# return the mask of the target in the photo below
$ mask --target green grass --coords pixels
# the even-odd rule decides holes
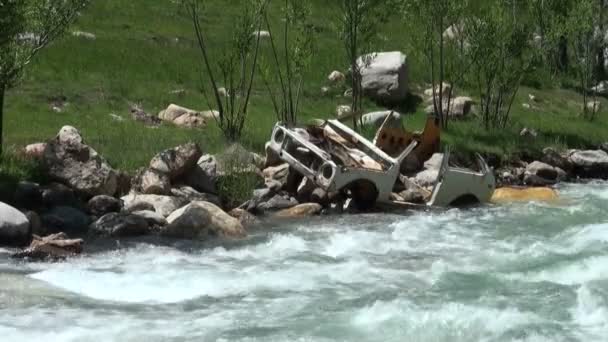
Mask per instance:
[[[80,129],[86,141],[106,157],[114,167],[131,171],[146,164],[157,151],[190,141],[197,141],[206,152],[217,152],[227,146],[219,130],[212,126],[202,130],[186,130],[166,125],[154,130],[130,120],[129,105],[138,102],[147,112],[155,114],[169,104],[174,103],[200,110],[208,109],[199,90],[201,83],[201,68],[199,52],[195,44],[191,24],[169,1],[132,0],[127,2],[118,0],[95,1],[69,31],[80,30],[95,33],[98,39],[92,41],[68,35],[41,53],[28,70],[24,80],[7,95],[5,117],[5,144],[14,148],[53,137],[62,125],[72,125]],[[580,147],[592,146],[608,139],[608,120],[604,114],[591,124],[579,118],[580,96],[571,90],[540,90],[522,89],[515,104],[511,126],[505,130],[485,132],[477,120],[455,123],[444,135],[443,141],[465,152],[478,151],[502,156],[538,150],[549,145]],[[332,117],[337,104],[348,104],[349,100],[340,96],[342,89],[336,90],[331,96],[321,96],[320,88],[326,84],[326,77],[333,69],[346,70],[342,48],[333,27],[337,14],[325,0],[311,0],[317,31],[317,50],[311,70],[306,75],[302,103],[301,120]],[[260,82],[256,83],[251,103],[250,114],[243,140],[248,147],[260,151],[268,138],[275,121],[271,103]],[[238,6],[237,0],[207,1],[208,13],[205,26],[209,36],[212,55],[223,53]],[[378,35],[375,50],[401,50],[412,56],[409,60],[411,82],[422,87],[426,65],[416,58],[400,23],[397,19],[389,21]],[[404,119],[410,129],[421,129],[425,121],[421,104],[416,113]],[[536,128],[542,136],[532,142],[518,137],[522,127]],[[51,101],[64,96],[69,104],[61,114],[51,111]],[[542,100],[532,111],[522,107],[530,92]],[[278,5],[271,9],[273,23],[279,24]],[[122,116],[127,120],[118,123],[110,118],[110,113]],[[170,94],[174,89],[186,89],[183,95]],[[367,101],[365,110],[374,110],[377,106]],[[602,99],[605,109],[608,104]]]

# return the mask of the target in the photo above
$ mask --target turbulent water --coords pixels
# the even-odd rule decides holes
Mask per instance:
[[[285,225],[278,224],[254,231],[248,240],[228,245],[196,245],[183,242],[154,243],[132,242],[57,264],[26,264],[14,262],[0,249],[0,341],[391,341],[605,341],[608,337],[608,183],[596,183],[587,185],[567,185],[561,189],[563,200],[560,204],[529,204],[401,215],[367,215],[323,218]]]

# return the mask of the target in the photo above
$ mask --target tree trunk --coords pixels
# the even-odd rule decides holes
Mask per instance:
[[[3,121],[4,107],[5,87],[4,85],[0,85],[0,157],[2,156],[3,152]]]

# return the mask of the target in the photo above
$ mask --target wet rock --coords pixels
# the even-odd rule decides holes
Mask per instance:
[[[117,172],[108,164],[106,160],[93,149],[84,143],[81,135],[74,127],[68,126],[64,126],[60,131],[55,139],[49,142],[44,152],[43,161],[49,176],[54,179],[69,186],[69,187],[86,196],[91,197],[98,195],[115,195],[117,188]]]
[[[167,221],[165,217],[159,214],[154,211],[146,210],[142,210],[144,211],[136,211],[132,213],[134,215],[143,218],[147,222],[150,227],[163,227],[167,225]]]
[[[31,234],[42,236],[47,235],[48,232],[47,232],[46,228],[42,225],[42,221],[40,217],[36,212],[32,211],[28,211],[24,213],[30,223],[30,226]]]
[[[53,208],[41,217],[43,224],[51,233],[62,232],[67,232],[79,234],[86,233],[91,220],[86,214],[79,210],[71,207],[63,206],[59,206]]]
[[[184,183],[201,192],[215,194],[217,193],[217,181],[218,177],[217,170],[217,161],[215,157],[211,155],[202,155],[197,162],[196,166],[187,174],[184,180]]]
[[[48,207],[59,206],[69,206],[79,208],[81,207],[81,204],[73,190],[66,186],[62,184],[56,183],[52,183],[42,189],[42,203]]]
[[[240,222],[226,213],[218,207],[211,203],[205,202],[194,202],[176,211],[167,218],[169,225],[162,229],[161,234],[171,237],[191,239],[205,239],[209,234],[225,237],[240,238],[246,236],[246,232]]]
[[[278,218],[300,218],[314,216],[320,214],[322,207],[319,203],[305,203],[304,204],[300,204],[290,208],[279,211],[274,216]]]
[[[541,186],[552,185],[566,178],[566,172],[560,169],[539,161],[535,161],[527,166],[524,177],[524,183],[528,185],[535,186]]]
[[[29,247],[23,251],[13,255],[14,258],[27,259],[35,261],[52,259],[50,260],[62,260],[68,257],[74,256],[82,253],[82,249],[83,239],[69,239],[65,233],[59,233],[50,236],[42,237],[35,235]]]
[[[132,210],[136,203],[146,203],[154,207],[154,211],[166,217],[179,208],[187,204],[189,202],[185,199],[171,196],[156,195],[142,194],[132,194],[134,193],[128,195],[121,198],[125,204],[127,211]],[[139,210],[145,210],[140,207]],[[142,204],[137,204],[140,206]]]
[[[123,206],[123,202],[119,199],[110,196],[104,195],[100,195],[92,198],[88,203],[88,207],[89,213],[95,216],[99,217],[109,213],[116,212],[120,212]]]
[[[90,226],[90,231],[95,234],[100,235],[114,237],[129,237],[146,235],[149,231],[148,221],[142,217],[137,215],[125,213],[109,213],[100,218]]]
[[[256,209],[263,212],[270,211],[276,211],[293,207],[298,205],[298,201],[294,198],[286,194],[280,195],[282,194],[276,194],[268,200],[264,202],[259,204]]]
[[[229,215],[239,220],[239,221],[244,228],[248,228],[259,224],[260,220],[254,215],[243,209],[236,208],[229,212]]]
[[[569,159],[573,166],[575,173],[581,177],[596,178],[608,178],[608,153],[601,150],[597,150],[579,151],[575,150],[570,152]]]
[[[39,207],[43,204],[42,197],[42,189],[40,185],[36,183],[23,181],[18,183],[15,192],[14,197],[14,201],[17,206],[21,208],[34,209]]]
[[[13,246],[22,245],[27,242],[30,236],[30,223],[25,215],[16,209],[4,203],[0,202],[0,245],[8,245]]]
[[[175,197],[182,198],[188,202],[199,201],[210,202],[220,206],[221,202],[219,197],[213,194],[202,193],[197,191],[193,188],[188,186],[179,186],[171,189],[171,195]]]
[[[168,176],[172,182],[193,169],[199,159],[202,155],[201,151],[198,145],[193,142],[170,149],[166,150],[156,155],[150,162],[150,168]]]
[[[358,58],[357,63],[361,71],[361,84],[364,94],[372,99],[380,102],[397,104],[401,103],[407,98],[409,77],[408,72],[407,58],[402,52],[380,52],[362,56]]]

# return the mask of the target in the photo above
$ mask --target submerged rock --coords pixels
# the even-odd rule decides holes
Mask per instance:
[[[139,236],[147,234],[149,231],[148,221],[141,216],[125,213],[110,213],[105,215],[92,224],[90,228],[91,232],[95,234],[113,237],[122,237]]]
[[[88,203],[88,209],[91,214],[95,216],[102,216],[109,213],[116,212],[120,212],[123,206],[123,202],[119,199],[110,196],[104,195],[100,195],[92,198]]]
[[[291,208],[282,210],[273,215],[278,218],[300,218],[314,216],[320,214],[322,210],[322,206],[317,203],[306,203],[300,204],[295,206]]]
[[[69,239],[66,234],[62,233],[56,234],[44,237],[34,236],[33,240],[28,248],[13,255],[14,258],[29,259],[34,261],[51,259],[55,260],[59,260],[82,253],[82,249],[83,239]]]

